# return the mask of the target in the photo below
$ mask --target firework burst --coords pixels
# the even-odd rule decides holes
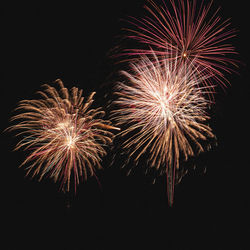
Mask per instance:
[[[167,175],[169,204],[172,206],[176,171],[180,171],[180,159],[186,160],[190,157],[206,149],[203,142],[210,138],[215,138],[210,127],[205,123],[208,119],[206,112],[208,102],[203,96],[205,90],[210,91],[207,87],[199,87],[200,81],[205,80],[204,78],[197,78],[191,67],[179,66],[177,57],[175,61],[166,59],[159,61],[155,54],[153,59],[143,55],[137,63],[131,63],[131,72],[123,71],[122,73],[126,78],[127,82],[118,82],[116,92],[118,98],[114,101],[115,109],[113,113],[117,126],[126,127],[117,135],[121,138],[125,138],[122,147],[128,150],[130,158],[137,163],[144,153],[147,155],[149,167],[154,167],[158,170],[164,169],[163,173]]]
[[[61,80],[56,81],[60,88],[59,91],[54,87],[44,84],[44,90],[37,92],[43,97],[38,100],[24,100],[19,103],[17,110],[23,111],[13,117],[12,121],[18,120],[18,123],[10,127],[9,130],[18,130],[22,131],[17,135],[22,135],[23,137],[16,146],[15,150],[22,148],[31,152],[21,165],[31,162],[33,163],[27,167],[27,174],[32,173],[32,178],[36,175],[40,175],[39,181],[46,175],[50,176],[56,181],[61,181],[61,189],[69,191],[71,176],[74,176],[75,188],[79,183],[80,177],[87,179],[88,175],[95,175],[95,167],[101,168],[100,162],[102,156],[106,155],[105,146],[112,142],[113,134],[108,130],[117,129],[110,125],[110,121],[102,119],[104,112],[101,108],[89,109],[93,101],[94,91],[88,98],[85,103],[82,95],[82,91],[75,87],[69,91],[64,86]]]
[[[129,37],[149,46],[153,48],[154,52],[158,55],[168,55],[168,58],[171,59],[169,55],[177,54],[179,63],[191,63],[195,57],[195,68],[199,74],[205,75],[208,74],[213,76],[201,83],[209,86],[214,85],[215,81],[226,87],[226,79],[223,73],[234,71],[232,66],[237,66],[237,60],[229,57],[236,53],[233,46],[226,41],[235,36],[235,30],[229,28],[230,25],[229,20],[222,21],[218,14],[218,10],[210,15],[212,2],[206,6],[202,4],[198,8],[195,0],[191,2],[188,0],[184,1],[178,0],[176,4],[174,0],[169,0],[169,6],[163,1],[163,5],[158,5],[151,0],[148,0],[149,4],[145,7],[149,15],[142,19],[138,19],[132,18],[131,23],[136,27],[128,30],[132,33]],[[125,54],[134,55],[153,53],[151,49],[133,49],[126,50]]]

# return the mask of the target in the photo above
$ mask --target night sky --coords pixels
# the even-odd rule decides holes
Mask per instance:
[[[1,75],[1,160],[2,208],[2,225],[6,242],[5,249],[95,249],[121,249],[142,249],[146,246],[156,249],[184,250],[203,249],[236,249],[249,249],[249,203],[249,120],[250,77],[249,62],[249,11],[247,1],[237,1],[215,0],[214,7],[221,7],[220,15],[224,19],[231,18],[232,27],[238,29],[238,36],[230,41],[239,53],[240,66],[237,74],[227,75],[231,85],[224,92],[221,88],[217,88],[216,103],[210,111],[211,120],[210,124],[218,139],[218,146],[211,151],[199,157],[196,171],[191,170],[175,188],[175,198],[173,208],[168,207],[165,176],[158,178],[153,186],[149,178],[139,171],[126,177],[126,171],[120,169],[120,164],[116,163],[110,167],[111,151],[102,161],[103,170],[97,171],[101,189],[93,176],[79,186],[76,194],[66,195],[58,190],[60,186],[49,179],[45,179],[40,182],[25,176],[24,168],[18,168],[27,155],[22,151],[12,152],[17,140],[12,133],[2,132],[10,124],[9,120],[19,100],[35,98],[35,93],[43,83],[50,83],[60,77],[68,89],[75,86],[83,89],[84,97],[97,90],[96,105],[104,105],[106,101],[104,95],[111,90],[110,85],[117,77],[116,73],[119,68],[109,56],[113,48],[119,43],[125,24],[122,20],[130,16],[139,16],[143,14],[143,0],[124,0],[106,1],[85,1],[79,5],[70,2],[54,4],[34,3],[30,5],[9,3],[1,6]],[[203,174],[205,166],[207,171]]]

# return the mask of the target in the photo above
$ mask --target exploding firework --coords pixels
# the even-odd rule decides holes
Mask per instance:
[[[69,91],[64,86],[61,80],[57,80],[56,82],[60,88],[60,90],[46,84],[43,86],[45,90],[37,92],[43,97],[37,100],[24,100],[19,103],[17,110],[23,110],[20,114],[15,115],[11,120],[20,121],[8,129],[11,130],[18,130],[22,131],[17,135],[22,135],[23,137],[16,146],[16,150],[22,148],[31,152],[21,165],[31,162],[33,163],[27,167],[27,174],[32,173],[32,178],[36,175],[40,175],[39,181],[46,175],[50,176],[56,181],[61,181],[61,189],[69,191],[71,176],[74,176],[75,188],[79,183],[80,177],[86,180],[88,175],[95,175],[95,166],[101,168],[100,162],[102,156],[106,155],[105,146],[112,142],[113,134],[108,130],[117,129],[110,125],[110,121],[102,119],[104,112],[101,108],[89,109],[93,101],[94,91],[88,98],[85,103],[82,95],[82,91],[75,87]]]
[[[205,88],[208,92],[208,87],[199,87],[200,81],[205,80],[202,78],[197,78],[195,73],[190,66],[189,68],[181,66],[177,63],[177,57],[175,61],[166,59],[159,62],[155,54],[153,59],[145,55],[136,63],[131,63],[131,70],[128,72],[123,70],[122,74],[126,77],[126,81],[117,83],[117,91],[115,92],[118,97],[114,102],[115,108],[113,112],[114,120],[118,126],[124,128],[117,136],[124,139],[122,147],[129,152],[129,158],[133,160],[137,164],[144,153],[148,159],[148,167],[154,167],[167,175],[169,204],[172,206],[176,171],[180,171],[180,159],[186,160],[190,157],[202,152],[206,149],[203,142],[207,142],[209,138],[215,138],[210,127],[205,123],[208,119],[206,112],[208,101],[203,97]]]
[[[170,59],[169,55],[177,54],[180,64],[194,62],[193,60],[195,57],[195,68],[199,74],[204,75],[208,74],[213,76],[201,83],[210,86],[216,81],[222,86],[226,86],[226,80],[224,73],[233,71],[233,66],[237,66],[237,60],[229,57],[236,53],[233,46],[227,43],[227,40],[235,36],[235,30],[229,28],[230,25],[229,20],[222,21],[218,14],[218,10],[210,15],[212,2],[206,6],[202,4],[197,9],[196,0],[192,2],[188,0],[185,1],[179,0],[177,5],[174,0],[171,0],[168,7],[164,1],[162,6],[158,5],[152,1],[148,0],[150,4],[145,7],[149,15],[140,20],[132,18],[131,23],[136,27],[129,30],[133,33],[129,37],[139,41],[141,43],[146,44],[153,48],[154,52],[158,55],[164,55],[168,54],[168,58]],[[152,54],[152,49],[136,49],[126,50],[126,54],[132,55],[147,54]]]

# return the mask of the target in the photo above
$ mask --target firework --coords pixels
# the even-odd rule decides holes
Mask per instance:
[[[131,23],[136,27],[129,30],[133,33],[129,37],[139,41],[141,43],[146,44],[153,48],[154,52],[158,55],[166,55],[167,52],[170,60],[169,55],[177,54],[180,63],[191,63],[195,57],[195,68],[199,74],[205,75],[208,73],[213,76],[201,83],[213,86],[215,81],[226,87],[226,80],[224,73],[233,71],[233,66],[237,66],[237,61],[229,57],[236,53],[233,46],[227,43],[227,40],[235,36],[235,30],[230,29],[230,25],[229,20],[222,21],[218,14],[218,10],[212,13],[211,8],[212,2],[206,6],[202,4],[197,9],[196,0],[192,2],[188,0],[184,1],[178,0],[176,5],[175,0],[170,0],[169,6],[163,1],[163,5],[158,5],[152,1],[148,0],[150,4],[145,7],[149,14],[140,20],[132,18]],[[126,50],[126,54],[132,55],[145,54],[152,54],[152,49],[136,49]]]
[[[39,181],[46,175],[52,177],[56,181],[61,181],[61,188],[69,191],[70,187],[70,181],[73,177],[75,184],[75,189],[79,182],[80,177],[86,180],[88,175],[95,175],[95,167],[101,168],[100,162],[102,156],[106,155],[105,146],[112,142],[113,134],[108,130],[117,129],[110,125],[110,121],[102,119],[104,112],[101,108],[89,109],[93,101],[94,91],[85,102],[82,96],[82,91],[74,86],[69,92],[60,79],[55,82],[59,85],[59,90],[46,84],[43,86],[45,90],[37,92],[43,97],[37,100],[24,100],[19,103],[17,109],[22,111],[11,119],[19,122],[8,129],[11,130],[18,130],[22,131],[17,135],[22,135],[23,137],[16,146],[15,150],[22,148],[31,152],[21,165],[31,162],[27,169],[27,174],[32,173],[32,178],[36,175],[40,175]]]
[[[197,77],[191,67],[179,66],[177,57],[175,61],[167,59],[160,61],[155,54],[153,59],[144,55],[137,63],[131,63],[131,70],[128,72],[123,70],[122,74],[126,77],[126,81],[117,83],[117,98],[114,102],[115,108],[113,112],[115,123],[120,127],[125,128],[117,135],[121,138],[125,138],[122,147],[129,152],[129,158],[133,160],[137,164],[144,153],[148,159],[148,165],[150,168],[154,167],[167,175],[169,204],[172,205],[176,171],[180,171],[180,160],[187,160],[189,156],[193,156],[206,149],[203,142],[210,138],[215,138],[210,127],[205,123],[208,119],[206,112],[208,101],[203,97],[205,88],[209,92],[208,87],[199,87],[200,81],[205,80],[204,78]]]

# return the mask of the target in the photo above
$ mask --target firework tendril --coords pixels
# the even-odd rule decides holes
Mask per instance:
[[[8,130],[18,130],[22,131],[17,135],[22,135],[23,137],[16,146],[15,150],[22,148],[29,151],[30,153],[21,166],[29,162],[33,162],[27,168],[27,174],[32,173],[32,177],[40,174],[39,181],[47,174],[56,181],[61,181],[61,189],[69,191],[70,187],[70,181],[73,175],[75,189],[79,182],[80,177],[86,180],[88,175],[95,176],[95,165],[99,170],[101,167],[100,162],[102,156],[106,155],[105,146],[111,143],[114,135],[109,130],[118,129],[110,125],[110,121],[102,119],[104,112],[102,108],[90,109],[95,92],[91,93],[86,102],[82,96],[82,91],[75,87],[69,91],[63,84],[61,80],[56,81],[59,87],[59,90],[47,84],[43,85],[44,90],[38,92],[43,98],[36,100],[24,100],[20,102],[16,110],[21,111],[18,115],[13,116],[12,121],[18,121],[16,125],[11,126]]]

